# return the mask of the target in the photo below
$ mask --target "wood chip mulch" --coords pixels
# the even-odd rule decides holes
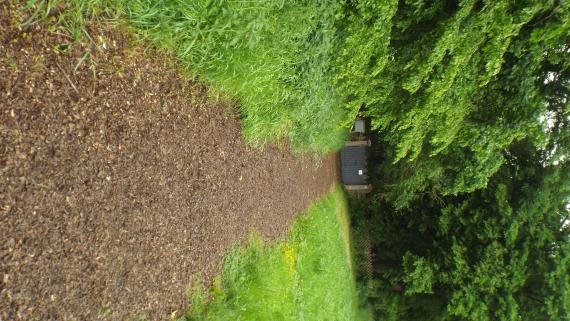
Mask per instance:
[[[14,24],[14,6],[0,0],[0,320],[122,320],[144,316],[149,320],[163,320],[185,307],[191,285],[197,278],[207,284],[220,270],[220,260],[231,245],[245,242],[252,229],[268,239],[283,238],[293,217],[338,181],[337,156],[330,155],[317,167],[311,158],[292,155],[287,145],[256,150],[244,144],[233,104],[213,101],[204,86],[184,79],[173,58],[150,48],[120,29],[90,30],[91,39],[75,45],[67,34],[40,24],[22,29]]]

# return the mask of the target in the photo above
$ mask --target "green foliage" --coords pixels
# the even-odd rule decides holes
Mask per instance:
[[[347,214],[342,191],[338,187],[329,195],[312,206],[307,213],[297,218],[294,223],[288,241],[274,244],[267,244],[257,237],[252,237],[247,247],[235,247],[224,259],[222,278],[217,281],[212,289],[205,291],[197,287],[192,296],[192,305],[184,320],[358,320],[367,320],[366,311],[360,308],[353,273],[349,265],[350,257],[346,251],[339,216]]]
[[[544,143],[540,119],[552,109],[542,88],[547,77],[545,69],[553,66],[557,75],[567,73],[568,50],[568,5],[550,1],[500,1],[488,2],[465,0],[461,1],[435,1],[429,5],[422,1],[400,1],[382,2],[381,8],[373,1],[354,1],[345,11],[343,22],[345,35],[340,56],[347,63],[338,66],[337,80],[341,94],[352,110],[362,107],[365,114],[372,118],[374,127],[378,129],[384,151],[382,165],[377,169],[381,178],[381,196],[402,207],[426,194],[455,195],[483,188],[504,162],[503,151],[516,141],[532,137],[537,147]]]
[[[445,197],[440,200],[425,200],[397,213],[390,211],[389,204],[380,204],[373,222],[378,251],[376,277],[380,280],[375,301],[380,314],[397,315],[400,320],[413,320],[417,308],[411,309],[408,304],[428,304],[442,309],[430,312],[436,320],[570,320],[570,237],[567,220],[570,216],[570,162],[566,162],[545,166],[541,152],[536,150],[526,141],[522,141],[512,147],[506,156],[507,162],[491,179],[486,189],[454,197]],[[405,291],[400,292],[390,289],[393,284],[401,284]],[[397,307],[387,305],[387,300]]]
[[[386,97],[383,101],[372,99],[364,104],[366,113],[373,118],[378,129],[379,148],[372,155],[380,163],[375,170],[375,191],[368,209],[372,215],[366,222],[375,238],[375,279],[368,283],[370,298],[378,317],[388,320],[570,320],[570,230],[567,225],[570,217],[570,107],[570,7],[566,2],[542,1],[461,1],[457,2],[437,1],[428,5],[422,1],[401,1],[392,19],[391,42],[393,59],[378,76],[393,85],[375,97]]]
[[[370,106],[376,106],[383,103],[389,95],[393,85],[392,80],[381,76],[384,70],[390,63],[393,58],[390,48],[390,35],[392,27],[391,21],[396,11],[398,1],[393,0],[389,1],[358,1],[353,9],[350,4],[345,8],[340,33],[343,37],[339,52],[336,59],[336,67],[334,77],[334,81],[337,91],[342,95],[345,108],[350,112],[352,117],[347,120],[352,121],[363,105]]]
[[[433,293],[433,289],[434,277],[437,271],[437,266],[434,266],[424,258],[415,256],[411,252],[407,252],[403,258],[403,282],[407,285],[405,294],[410,295],[423,293],[428,294]]]

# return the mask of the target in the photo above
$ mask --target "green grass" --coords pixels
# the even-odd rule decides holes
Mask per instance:
[[[348,224],[346,204],[342,190],[337,187],[327,196],[313,205],[306,214],[299,216],[294,222],[288,240],[275,243],[268,244],[253,235],[247,247],[237,247],[230,251],[223,263],[223,272],[212,289],[205,291],[198,288],[192,296],[192,305],[186,316],[180,320],[342,320],[370,320],[366,311],[360,308],[351,263],[348,229],[344,225]]]
[[[296,150],[323,153],[340,148],[345,140],[349,126],[357,111],[346,109],[333,87],[334,66],[340,38],[336,24],[342,10],[341,0],[240,0],[236,1],[218,0],[99,0],[33,0],[27,2],[34,13],[32,21],[41,17],[50,9],[65,3],[65,9],[60,20],[77,38],[87,34],[84,26],[86,19],[95,18],[100,20],[104,18],[129,25],[133,31],[142,34],[158,47],[175,54],[183,67],[191,77],[195,77],[208,84],[216,96],[237,100],[240,108],[244,136],[250,144],[258,146],[288,138]]]

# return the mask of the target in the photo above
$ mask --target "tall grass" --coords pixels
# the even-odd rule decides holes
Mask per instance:
[[[350,263],[351,258],[345,242],[350,239],[343,235],[342,217],[347,214],[342,191],[338,188],[310,208],[307,214],[300,216],[294,223],[288,240],[275,244],[266,244],[258,238],[252,237],[247,247],[236,247],[229,253],[224,262],[222,277],[208,293],[200,290],[194,292],[191,308],[182,320],[340,320],[369,320],[370,316],[359,306],[353,273]]]
[[[269,141],[289,137],[294,146],[322,152],[340,146],[344,138],[341,125],[346,115],[342,106],[332,87],[331,68],[335,45],[335,15],[340,8],[333,0],[311,1],[284,1],[267,0],[245,1],[197,0],[190,1],[174,0],[128,0],[119,2],[120,16],[125,17],[133,27],[143,32],[158,45],[172,49],[192,74],[200,77],[218,91],[237,98],[240,104],[245,137],[254,145],[261,145]]]
[[[174,53],[190,75],[206,82],[215,93],[237,100],[241,113],[244,136],[252,145],[261,146],[268,142],[289,138],[295,149],[324,153],[342,146],[347,132],[346,125],[354,115],[343,107],[342,101],[333,88],[332,74],[338,42],[336,23],[342,10],[341,0],[235,0],[69,0],[39,0],[27,2],[51,7],[65,3],[64,21],[76,36],[80,35],[86,16],[98,18],[103,16],[126,23],[135,31],[144,35],[155,45]]]

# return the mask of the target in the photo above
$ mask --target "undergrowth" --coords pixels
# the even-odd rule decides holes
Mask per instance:
[[[343,236],[342,222],[346,217],[346,207],[343,191],[337,187],[332,193],[312,206],[306,214],[302,215],[295,220],[288,240],[277,243],[265,243],[258,237],[252,236],[247,247],[235,247],[226,257],[223,264],[223,273],[216,281],[214,287],[206,291],[198,287],[194,290],[191,302],[191,307],[179,321],[204,320],[369,320],[370,316],[359,305],[353,272],[349,263],[351,258],[344,244],[350,239]]]

